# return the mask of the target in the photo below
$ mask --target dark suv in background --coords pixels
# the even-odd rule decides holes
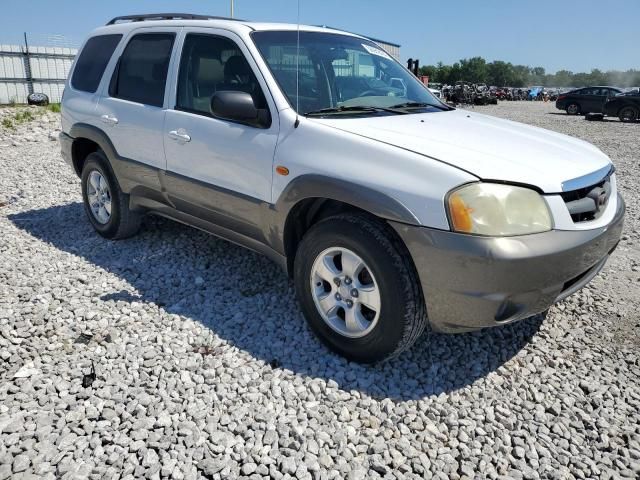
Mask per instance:
[[[603,113],[603,109],[604,105],[608,99],[622,92],[623,91],[615,87],[603,86],[595,86],[591,87],[587,87],[574,90],[559,96],[556,102],[556,109],[564,110],[570,115],[575,115],[593,113]]]

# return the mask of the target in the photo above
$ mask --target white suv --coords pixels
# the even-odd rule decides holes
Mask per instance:
[[[267,255],[293,276],[300,305],[312,329],[330,348],[351,359],[368,363],[390,357],[411,346],[429,323],[436,331],[459,332],[508,323],[541,312],[586,284],[598,273],[621,236],[624,208],[610,159],[589,143],[555,133],[447,106],[378,45],[363,37],[331,29],[294,25],[258,23],[182,14],[119,17],[91,33],[75,63],[63,97],[61,146],[64,157],[82,179],[82,192],[89,220],[100,235],[114,240],[135,234],[143,214],[158,214],[202,229]]]

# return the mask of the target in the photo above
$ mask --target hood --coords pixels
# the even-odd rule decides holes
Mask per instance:
[[[445,112],[373,117],[312,119],[331,127],[399,147],[432,158],[459,168],[484,180],[494,180],[533,185],[547,193],[561,192],[563,183],[594,172],[610,164],[609,158],[597,148],[587,142],[547,130],[464,110],[454,110]]]

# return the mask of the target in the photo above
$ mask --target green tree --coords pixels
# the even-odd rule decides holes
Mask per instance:
[[[488,72],[488,78],[487,83],[496,86],[509,86],[513,83],[514,73],[513,65],[511,63],[500,61],[495,61],[487,64]]]
[[[437,62],[436,69],[435,82],[444,83],[450,83],[449,79],[451,72],[451,67],[442,63],[444,62]]]
[[[465,81],[476,83],[486,83],[488,76],[488,68],[485,59],[481,57],[472,57],[474,58],[460,60],[460,74]]]
[[[553,74],[547,74],[543,67],[531,67],[524,65],[514,65],[508,62],[498,60],[488,63],[481,57],[473,57],[468,59],[463,59],[449,66],[440,61],[435,65],[426,65],[421,68],[421,74],[429,76],[431,82],[453,84],[458,81],[466,81],[476,83],[485,83],[496,86],[523,87],[537,85],[552,87],[580,87],[592,85],[609,85],[621,87],[640,87],[640,70],[630,69],[626,71],[619,71],[613,70],[604,72],[598,69],[593,69],[590,73],[583,72],[575,73],[568,70],[560,70]]]
[[[437,69],[437,67],[433,65],[426,65],[421,67],[420,67],[419,71],[420,75],[425,75],[429,77],[429,81],[432,82],[437,80],[435,80]]]

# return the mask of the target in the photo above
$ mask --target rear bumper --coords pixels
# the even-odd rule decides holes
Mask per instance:
[[[71,167],[75,169],[73,164],[72,151],[73,138],[67,134],[62,131],[59,135],[59,142],[61,146],[61,154],[66,163],[68,163]]]
[[[395,223],[391,223],[407,245],[417,269],[425,298],[430,322],[434,330],[453,333],[474,330],[503,324],[522,319],[543,311],[586,285],[603,267],[610,253],[615,249],[621,236],[625,208],[623,200],[619,195],[618,209],[614,218],[608,226],[587,231],[563,231],[555,230],[538,234],[502,238],[473,236]]]

